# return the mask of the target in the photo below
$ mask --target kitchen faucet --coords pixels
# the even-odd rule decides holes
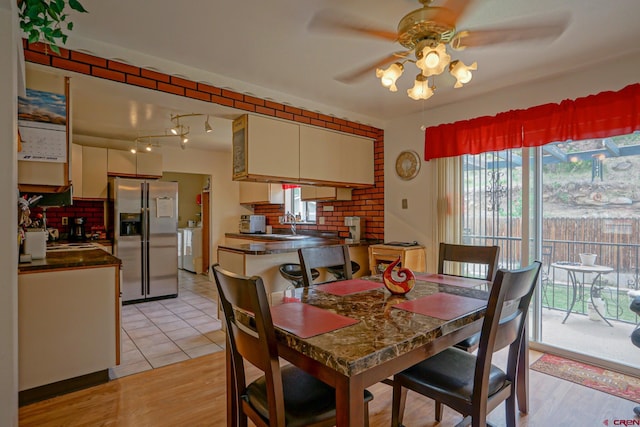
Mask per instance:
[[[285,222],[290,221],[291,229],[292,234],[295,235],[296,233],[296,216],[290,212],[286,212],[285,217]]]

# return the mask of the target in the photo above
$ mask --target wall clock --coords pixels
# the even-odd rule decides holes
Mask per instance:
[[[405,150],[400,153],[397,158],[395,166],[397,175],[404,180],[408,180],[412,179],[416,177],[420,169],[421,163],[419,155],[415,151],[409,150]]]

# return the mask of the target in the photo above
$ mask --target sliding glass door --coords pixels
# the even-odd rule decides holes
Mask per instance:
[[[463,240],[470,244],[497,244],[501,246],[500,267],[517,268],[522,260],[540,259],[543,263],[541,280],[531,317],[531,338],[540,348],[631,371],[640,367],[640,348],[633,346],[629,337],[638,322],[638,315],[629,309],[630,301],[639,290],[640,225],[640,135],[634,134],[623,137],[549,144],[537,149],[511,150],[464,157],[463,166]]]

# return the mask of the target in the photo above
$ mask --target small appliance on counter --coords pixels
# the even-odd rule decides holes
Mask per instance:
[[[359,242],[362,238],[362,234],[361,219],[360,217],[352,216],[344,217],[344,225],[348,227],[349,231],[349,238],[345,240],[350,243],[355,243]]]
[[[86,241],[87,237],[86,236],[86,224],[85,226],[86,221],[84,217],[74,217],[70,219],[69,241],[77,242],[80,241]]]
[[[266,217],[263,215],[241,215],[239,230],[240,233],[250,234],[255,233],[265,233],[266,227]]]
[[[40,229],[27,229],[25,233],[24,250],[24,254],[29,254],[33,260],[40,259],[44,259],[46,256],[46,245],[48,234],[46,230]]]

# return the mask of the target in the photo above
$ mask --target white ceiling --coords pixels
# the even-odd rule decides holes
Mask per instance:
[[[84,50],[109,58],[107,52],[117,51],[135,58],[148,57],[150,64],[167,64],[165,69],[155,66],[159,71],[173,74],[180,63],[185,77],[284,103],[375,125],[390,120],[513,85],[566,73],[603,61],[614,61],[615,57],[640,51],[639,0],[476,0],[458,23],[458,29],[480,29],[546,22],[561,16],[569,16],[569,25],[563,34],[553,41],[512,43],[472,48],[451,55],[468,63],[477,61],[478,69],[469,85],[454,90],[447,78],[436,79],[437,92],[425,102],[412,100],[405,94],[418,70],[406,63],[405,74],[399,80],[397,94],[382,88],[373,72],[356,83],[347,85],[333,78],[374,62],[402,48],[392,42],[348,34],[330,34],[308,30],[308,24],[315,12],[329,8],[357,17],[358,21],[393,31],[403,15],[422,6],[415,0],[270,0],[266,1],[210,0],[171,1],[81,0],[89,14],[72,14],[74,26],[68,45],[73,49]],[[78,75],[74,80],[74,134],[90,143],[106,138],[130,140],[141,134],[164,132],[172,113],[211,113],[216,131],[213,135],[203,133],[204,117],[189,118],[194,144],[206,149],[225,149],[230,146],[230,120],[241,113],[215,105]]]

